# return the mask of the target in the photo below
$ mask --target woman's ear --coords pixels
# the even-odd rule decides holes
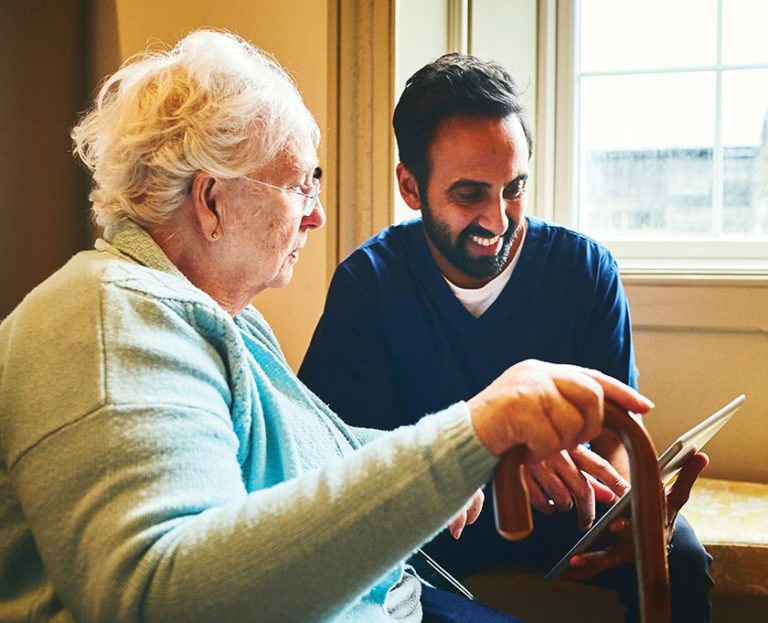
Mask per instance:
[[[205,172],[198,172],[193,180],[191,194],[193,205],[194,215],[199,224],[202,233],[207,239],[216,240],[221,236],[221,220],[217,203],[218,187],[220,183],[216,178]]]
[[[396,173],[400,194],[407,205],[414,210],[420,210],[422,203],[420,197],[418,185],[414,176],[405,166],[401,161],[396,168]]]

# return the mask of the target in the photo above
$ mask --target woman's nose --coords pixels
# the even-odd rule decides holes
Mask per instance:
[[[321,228],[326,222],[326,216],[320,199],[318,198],[311,213],[303,218],[301,222],[302,227],[315,229],[316,228]]]

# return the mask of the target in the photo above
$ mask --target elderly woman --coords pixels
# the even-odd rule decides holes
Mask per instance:
[[[231,35],[204,31],[191,34],[168,53],[145,55],[125,65],[105,83],[94,106],[73,131],[75,151],[93,173],[93,213],[105,232],[92,251],[80,253],[32,292],[0,326],[0,621],[354,621],[507,620],[508,616],[422,585],[401,561],[449,522],[457,535],[478,510],[476,491],[489,479],[501,453],[522,443],[532,461],[598,434],[604,396],[640,413],[650,408],[646,400],[622,384],[589,370],[529,362],[513,367],[478,396],[389,434],[347,427],[298,381],[284,359],[272,331],[250,302],[262,289],[286,285],[310,230],[323,226],[325,218],[319,201],[318,128],[286,73],[252,46]],[[431,618],[435,609],[450,610],[448,618]]]

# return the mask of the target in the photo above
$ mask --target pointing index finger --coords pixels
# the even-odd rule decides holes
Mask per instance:
[[[599,383],[602,388],[605,400],[608,400],[623,408],[628,411],[639,414],[644,414],[650,410],[655,406],[653,402],[631,387],[597,370],[589,369],[583,369],[583,372]]]

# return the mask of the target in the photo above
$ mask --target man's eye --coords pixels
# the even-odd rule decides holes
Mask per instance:
[[[509,185],[504,191],[505,198],[515,198],[519,196],[525,192],[527,184],[527,180],[518,180]]]
[[[453,200],[458,203],[471,204],[477,203],[482,201],[485,199],[486,193],[481,190],[455,190],[452,194]]]

